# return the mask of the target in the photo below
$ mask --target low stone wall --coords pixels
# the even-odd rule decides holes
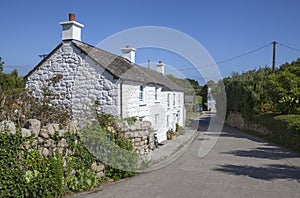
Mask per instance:
[[[67,156],[71,156],[74,154],[74,150],[70,149],[68,142],[65,136],[67,132],[72,134],[77,132],[76,123],[71,123],[66,127],[60,128],[59,124],[49,124],[45,126],[41,126],[41,121],[34,119],[28,119],[21,130],[21,134],[23,138],[29,138],[25,142],[25,149],[29,149],[31,143],[29,139],[32,135],[34,148],[38,149],[43,156],[48,157],[55,156],[56,152],[62,155]],[[108,129],[113,132],[118,131],[122,132],[125,138],[131,141],[135,150],[139,155],[138,166],[150,160],[150,154],[153,149],[154,151],[154,130],[151,126],[151,122],[145,121],[137,121],[129,124],[127,121],[118,121],[112,126]],[[0,124],[0,132],[7,126],[11,134],[16,134],[16,128],[14,123],[9,121],[2,121]],[[100,177],[104,176],[104,165],[95,162],[91,168],[96,171],[98,176]],[[75,140],[75,144],[77,144],[79,140]]]
[[[154,148],[154,130],[151,126],[151,122],[145,121],[137,121],[129,125],[127,121],[121,121],[116,123],[115,129],[122,131],[123,134],[125,138],[129,139],[133,144],[133,146],[137,153],[139,154],[140,158],[140,163],[142,162],[146,162],[150,160],[150,154],[151,152]]]
[[[255,123],[249,122],[243,118],[240,114],[236,113],[234,113],[230,112],[229,115],[228,115],[225,123],[230,126],[243,130],[247,130],[261,133],[266,135],[267,134],[272,134],[272,132],[270,130],[263,126]]]
[[[69,134],[73,134],[77,132],[77,129],[75,123],[70,123],[67,127],[61,128],[59,124],[49,124],[45,126],[41,126],[41,122],[36,119],[30,119],[26,121],[26,122],[23,128],[21,128],[21,135],[24,140],[24,144],[23,149],[27,150],[33,147],[41,152],[39,153],[45,157],[55,156],[57,153],[63,156],[64,160],[68,156],[72,156],[75,152],[75,148],[70,147],[69,144],[72,142],[66,138],[67,133]],[[11,134],[16,134],[17,130],[14,123],[10,121],[2,121],[0,124],[0,132],[7,128]],[[95,161],[90,168],[96,172],[98,178],[102,178],[104,175],[104,165],[100,163]],[[76,139],[72,141],[75,145],[80,141]],[[68,165],[66,159],[64,162],[64,166]],[[75,172],[72,173],[75,174]]]

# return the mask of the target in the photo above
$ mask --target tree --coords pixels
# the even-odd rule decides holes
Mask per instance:
[[[1,56],[0,59],[0,73],[4,72],[3,71],[4,61],[3,63]]]

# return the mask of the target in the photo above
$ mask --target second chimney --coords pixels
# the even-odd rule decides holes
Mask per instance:
[[[121,49],[122,53],[122,57],[126,58],[127,59],[132,63],[135,63],[135,55],[136,49],[131,47],[132,46],[127,45],[126,47]]]
[[[157,71],[164,75],[164,69],[165,65],[162,61],[158,61],[160,62],[157,64]]]

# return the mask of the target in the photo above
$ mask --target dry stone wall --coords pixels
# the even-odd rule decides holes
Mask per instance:
[[[255,123],[249,122],[242,117],[243,116],[237,113],[233,113],[231,111],[227,117],[226,122],[227,125],[243,130],[247,130],[256,132],[261,133],[266,135],[267,134],[272,134],[272,131],[265,127]]]
[[[150,159],[150,154],[151,152],[154,148],[154,130],[151,126],[151,122],[147,121],[137,121],[129,125],[127,121],[120,121],[122,122],[117,122],[116,125],[113,130],[118,130],[122,132],[125,138],[130,140],[131,141],[136,152],[139,154],[140,160],[139,162],[148,162]]]
[[[24,148],[29,149],[31,144],[33,144],[34,148],[38,149],[43,157],[48,157],[55,156],[57,153],[64,156],[72,156],[75,152],[74,148],[70,147],[71,142],[64,136],[68,133],[72,134],[77,132],[76,123],[70,123],[67,127],[61,128],[59,124],[49,124],[45,126],[41,126],[41,122],[36,119],[28,119],[22,129],[21,127],[21,134],[24,139],[29,138],[25,141]],[[150,154],[153,149],[154,151],[154,130],[151,125],[151,122],[147,121],[136,121],[130,124],[126,121],[119,121],[112,126],[107,129],[113,132],[117,131],[121,132],[125,138],[131,141],[135,151],[139,154],[138,166],[139,166],[150,161]],[[2,121],[0,124],[0,132],[4,130],[5,126],[12,134],[16,134],[16,128],[14,123],[10,121]],[[96,172],[98,177],[100,178],[104,176],[104,165],[100,163],[94,162],[91,168]],[[71,143],[77,144],[79,142],[78,138]],[[28,140],[31,137],[33,137],[33,141]],[[65,165],[67,163],[65,160]]]
[[[40,154],[46,157],[50,157],[55,156],[58,154],[62,155],[64,159],[64,166],[67,166],[67,157],[74,156],[76,147],[70,146],[72,144],[76,145],[80,142],[78,138],[74,140],[69,140],[67,137],[68,134],[72,134],[77,133],[76,123],[70,123],[67,127],[61,128],[59,124],[49,124],[45,126],[41,126],[41,122],[36,119],[30,119],[26,121],[26,122],[23,128],[21,128],[21,135],[23,139],[24,137],[24,142],[23,149],[29,150],[32,147],[39,150]],[[10,121],[2,121],[0,124],[0,133],[6,129],[12,134],[16,135],[17,131],[14,123]],[[104,165],[100,163],[95,161],[90,168],[96,172],[98,178],[102,178],[105,174],[104,173]]]

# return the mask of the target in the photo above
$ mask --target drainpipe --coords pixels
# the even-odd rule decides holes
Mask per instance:
[[[123,85],[122,87],[123,83],[120,79],[120,118],[123,118],[123,94],[122,96],[123,90]]]

